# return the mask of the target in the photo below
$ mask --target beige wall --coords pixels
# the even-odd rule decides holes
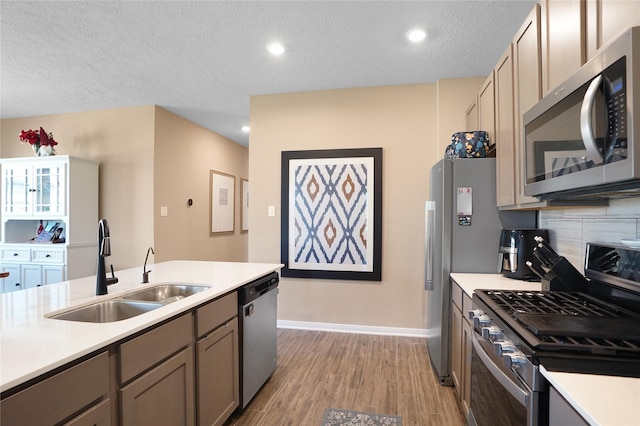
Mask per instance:
[[[156,250],[156,261],[175,259],[228,261],[247,261],[248,233],[240,231],[241,216],[240,203],[240,178],[248,178],[248,149],[201,127],[161,108],[156,108],[155,134],[156,134],[154,202],[155,245],[162,248],[162,252]],[[210,194],[209,177],[211,169],[235,176],[235,229],[233,233],[210,236],[209,213]],[[169,215],[165,217],[159,217],[161,205],[167,207]],[[186,204],[189,199],[193,200],[193,206]]]
[[[383,193],[382,282],[282,278],[278,318],[284,320],[420,329],[425,327],[423,279],[424,235],[424,203],[429,193],[428,169],[442,156],[445,144],[438,135],[438,128],[447,133],[464,130],[466,106],[480,85],[470,84],[474,87],[466,96],[462,93],[467,84],[445,81],[442,90],[435,84],[427,84],[336,90],[251,97],[251,132],[249,162],[251,186],[249,260],[259,262],[280,262],[280,185],[281,151],[325,149],[383,147]],[[447,101],[447,114],[439,114],[437,102],[439,98],[445,99],[449,93],[456,97]],[[268,217],[267,212],[270,205],[276,206],[276,217]]]
[[[200,259],[244,261],[247,257],[246,235],[236,231],[233,235],[210,237],[208,231],[209,210],[208,179],[210,169],[220,169],[237,176],[246,176],[248,156],[247,149],[155,106],[136,107],[1,120],[0,152],[3,158],[33,156],[30,147],[19,143],[18,134],[23,129],[42,127],[53,134],[59,144],[56,148],[59,155],[69,155],[100,161],[99,216],[107,219],[111,229],[112,255],[108,260],[116,270],[142,265],[148,246],[154,246],[156,252],[155,261],[171,259]],[[168,207],[169,216],[160,218],[160,205]],[[186,209],[187,198],[194,198],[194,206]]]

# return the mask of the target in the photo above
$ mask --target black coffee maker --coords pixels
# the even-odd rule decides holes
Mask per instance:
[[[501,233],[498,260],[498,273],[502,273],[506,277],[517,279],[534,281],[540,279],[525,262],[529,261],[532,263],[532,267],[537,270],[541,270],[540,261],[533,254],[533,250],[538,244],[533,237],[539,236],[548,241],[548,230],[542,229],[503,229]]]

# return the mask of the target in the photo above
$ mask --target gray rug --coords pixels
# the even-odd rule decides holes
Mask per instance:
[[[370,413],[331,408],[325,410],[321,426],[402,426],[402,418],[399,416]]]

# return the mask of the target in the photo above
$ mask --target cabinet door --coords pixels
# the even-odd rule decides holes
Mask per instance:
[[[22,280],[21,265],[17,264],[2,264],[2,272],[9,272],[9,276],[2,279],[3,283],[2,292],[10,292],[20,290],[23,288],[22,284]]]
[[[523,114],[540,100],[541,94],[540,15],[540,6],[536,5],[515,37],[513,44],[514,53],[515,107],[516,112],[515,121],[515,152],[516,200],[517,204],[536,203],[539,201],[534,197],[528,197],[524,195],[524,153],[522,135]]]
[[[495,110],[494,87],[494,74],[493,70],[481,87],[478,97],[478,129],[483,130],[488,132],[491,145],[495,144]]]
[[[238,340],[238,318],[234,318],[196,343],[197,356],[198,398],[197,404],[198,422],[200,426],[222,425],[239,405],[239,363]]]
[[[494,140],[496,144],[496,171],[497,193],[497,203],[499,207],[515,205],[515,145],[514,112],[513,67],[512,44],[507,49],[499,61],[494,71],[495,81],[495,116],[496,130]]]
[[[23,215],[29,213],[29,201],[32,187],[31,189],[29,185],[30,169],[29,165],[4,165],[3,170],[3,207],[2,211],[3,215]]]
[[[70,421],[64,424],[63,426],[111,426],[110,405],[110,401],[108,400],[103,401],[97,405],[87,410]]]
[[[462,351],[461,361],[463,368],[463,372],[462,383],[463,381],[461,396],[462,404],[465,414],[469,412],[470,408],[471,388],[471,376],[472,338],[473,328],[469,321],[465,318],[466,312],[463,312],[462,327],[462,334],[461,338],[462,342]]]
[[[478,117],[477,96],[469,106],[466,112],[466,131],[478,130]]]
[[[65,215],[66,171],[66,165],[63,163],[59,164],[49,164],[41,166],[34,166],[32,181],[32,186],[36,189],[33,193],[33,213],[39,216],[56,216]]]
[[[22,264],[22,278],[23,288],[32,288],[44,285],[43,284],[42,275],[42,269],[41,265],[33,264]]]
[[[121,410],[120,425],[125,426],[145,426],[168,425],[177,426],[194,424],[194,393],[193,370],[193,352],[192,347],[188,347],[151,370],[119,391]]]
[[[585,63],[586,53],[586,33],[584,25],[586,10],[586,6],[584,0],[544,0],[541,11],[542,21],[542,66],[543,96],[552,91]]]
[[[61,266],[42,266],[42,279],[43,285],[47,285],[60,282],[65,281],[65,267]]]
[[[640,1],[618,0],[587,0],[587,60],[593,57],[598,49],[609,42],[613,40],[622,32],[626,30],[630,27],[640,25]]]
[[[462,318],[460,309],[456,305],[452,303],[451,308],[452,313],[451,334],[451,376],[457,393],[459,398],[462,399],[462,371],[463,367],[462,362]]]

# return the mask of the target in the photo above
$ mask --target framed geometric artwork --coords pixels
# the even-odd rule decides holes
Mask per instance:
[[[235,177],[231,175],[213,170],[210,170],[210,235],[225,233],[233,233],[235,221]]]
[[[381,281],[382,195],[382,148],[317,150],[307,151],[282,151],[281,190],[281,233],[281,262],[285,265],[281,272],[282,277],[291,277]]]

